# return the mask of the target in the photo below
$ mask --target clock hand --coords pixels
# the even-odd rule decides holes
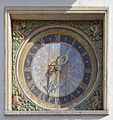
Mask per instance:
[[[59,71],[56,71],[55,78],[55,83],[57,84],[58,72]]]
[[[56,60],[54,68],[55,68],[56,72],[56,80],[57,82],[57,78],[58,74],[57,76],[59,70],[60,72],[61,69],[61,65],[62,65],[66,64],[69,58],[69,53],[72,49],[71,47],[68,51],[67,49],[67,53],[65,55],[61,56],[60,57],[58,62],[58,57]]]
[[[60,56],[60,64],[58,65],[61,65],[66,64],[69,58],[69,52],[73,49],[71,48],[69,49],[68,49],[66,54],[62,56]]]
[[[48,69],[47,74],[48,74],[47,77],[47,93],[49,90],[49,80],[50,74]]]
[[[46,78],[47,76],[47,85],[46,85],[43,87],[49,95],[49,79],[50,75],[49,72],[49,68],[45,74]]]
[[[54,69],[55,63],[56,62],[52,62],[49,66],[48,64],[48,69],[45,75],[46,75],[47,79],[47,84],[48,85],[44,86],[44,88],[48,94],[54,90],[54,88],[53,90],[54,86],[52,82],[50,82],[50,78],[52,74],[56,72],[55,67]],[[56,79],[57,79],[57,78],[56,77]],[[55,84],[55,83],[54,82],[54,84]]]
[[[44,87],[47,93],[49,94],[49,89],[50,85],[49,87],[50,81],[50,77],[52,74],[51,65],[48,65],[48,69],[45,75],[46,75],[47,79],[47,85],[48,86]]]

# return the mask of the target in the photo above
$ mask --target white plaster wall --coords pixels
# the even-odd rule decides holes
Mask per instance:
[[[36,120],[36,119],[39,120],[101,120],[113,120],[113,48],[112,50],[113,46],[113,0],[0,0],[0,120]],[[109,38],[108,45],[108,97],[109,111],[109,115],[107,116],[42,116],[44,117],[40,116],[4,116],[3,111],[4,113],[4,6],[105,6],[109,7],[109,30],[108,34]]]

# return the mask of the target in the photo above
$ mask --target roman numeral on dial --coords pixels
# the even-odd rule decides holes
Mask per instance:
[[[87,85],[85,83],[82,82],[81,81],[80,86],[84,91],[87,87]]]
[[[26,72],[30,72],[31,71],[31,67],[27,67],[29,68],[24,68],[25,73]]]
[[[92,69],[91,71],[91,68],[85,68],[85,72],[87,73],[91,73]]]
[[[45,43],[43,39],[40,39],[39,42],[40,42],[42,46],[46,44]]]
[[[55,35],[56,41],[59,42],[60,42],[60,39],[61,35],[57,34],[59,35]]]

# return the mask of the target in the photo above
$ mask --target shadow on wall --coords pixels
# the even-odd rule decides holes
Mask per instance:
[[[0,7],[7,6],[71,6],[78,0],[27,0],[27,2],[23,2],[23,0],[18,0],[20,1],[14,0],[10,0],[10,2],[7,0],[0,0]]]

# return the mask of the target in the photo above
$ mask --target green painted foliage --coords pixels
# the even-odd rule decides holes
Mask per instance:
[[[100,56],[101,61],[102,61],[100,66],[101,68],[101,73],[100,78],[95,90],[92,95],[83,102],[76,107],[75,107],[70,110],[86,110],[99,109],[103,109],[103,107],[102,103],[95,106],[92,106],[94,102],[96,92],[103,100],[103,87],[102,77],[103,69],[102,65],[103,61],[102,62],[103,53],[103,49],[102,36],[103,36],[102,32],[102,28],[103,26],[102,21],[13,21],[12,25],[13,27],[13,33],[12,38],[13,36],[13,61],[12,59],[13,64],[12,68],[13,70],[12,75],[13,73],[13,97],[12,95],[13,99],[12,107],[14,111],[41,111],[46,110],[36,105],[29,100],[21,91],[21,90],[18,85],[15,76],[15,64],[16,56],[18,49],[21,44],[30,33],[36,29],[37,29],[42,26],[50,24],[65,24],[70,25],[79,29],[85,32],[87,36],[89,36],[91,40],[91,42],[95,45]],[[20,105],[15,101],[15,97],[18,97],[21,101],[21,105]]]

